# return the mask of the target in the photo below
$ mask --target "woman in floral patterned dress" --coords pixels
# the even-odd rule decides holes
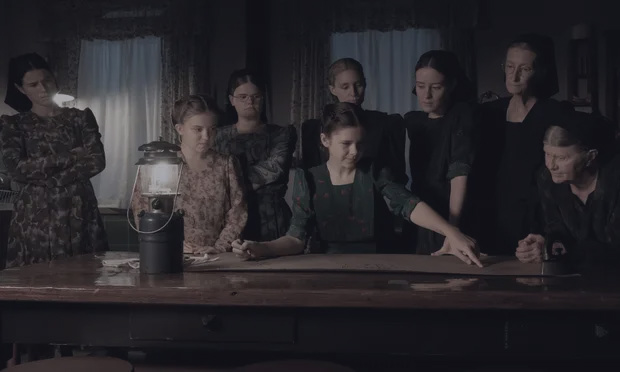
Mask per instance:
[[[179,188],[180,195],[177,200],[177,207],[184,210],[184,253],[191,254],[218,253],[231,250],[231,242],[239,238],[247,220],[247,208],[244,196],[241,169],[235,157],[219,154],[213,150],[213,143],[217,122],[220,115],[216,103],[210,98],[197,95],[193,95],[175,102],[172,118],[175,128],[181,139],[181,152],[184,162]],[[147,197],[141,197],[140,182],[137,182],[132,199],[132,207],[135,215],[149,208]]]
[[[20,186],[19,196],[14,206],[14,214],[11,221],[6,267],[18,266],[107,249],[107,239],[90,178],[101,172],[105,167],[105,155],[96,120],[90,109],[59,108],[52,99],[59,89],[46,61],[39,55],[32,53],[16,57],[10,60],[7,93],[5,102],[20,113],[12,116],[1,116],[0,121],[0,146],[5,164],[12,180]]]
[[[292,126],[283,127],[276,125],[266,124],[261,118],[263,112],[265,87],[261,79],[255,74],[247,70],[238,70],[231,75],[228,89],[229,99],[237,117],[235,124],[219,128],[216,137],[216,145],[219,152],[238,156],[244,172],[248,203],[248,223],[242,237],[247,239],[260,240],[275,239],[285,234],[290,224],[291,211],[284,199],[289,179],[289,172],[296,141],[296,132]]]

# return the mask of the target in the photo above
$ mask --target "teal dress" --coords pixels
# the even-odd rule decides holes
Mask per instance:
[[[393,177],[386,168],[381,169],[367,165],[358,166],[352,185],[332,185],[326,163],[305,171],[297,168],[294,182],[292,203],[293,215],[290,227],[287,234],[306,242],[310,240],[317,244],[310,244],[311,250],[329,253],[389,253],[398,251],[394,245],[393,228],[393,220],[383,198],[387,199],[393,214],[409,220],[412,211],[420,200],[405,189],[401,184],[394,182]]]

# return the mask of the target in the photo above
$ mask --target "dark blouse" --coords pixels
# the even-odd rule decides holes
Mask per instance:
[[[520,239],[532,232],[542,232],[542,220],[536,183],[536,176],[544,161],[542,141],[546,130],[563,107],[555,100],[540,100],[533,106],[523,122],[517,123],[505,121],[510,98],[504,98],[499,100],[483,104],[478,113],[475,139],[476,155],[469,181],[469,195],[472,203],[471,214],[463,222],[468,225],[464,228],[477,239],[483,252],[498,255],[513,255]]]
[[[593,258],[597,260],[604,260],[614,257],[617,261],[620,251],[620,156],[617,156],[600,169],[595,190],[589,196],[585,204],[571,191],[569,184],[555,184],[552,180],[549,171],[545,168],[541,170],[538,179],[538,183],[545,221],[545,234],[549,244],[560,240],[575,260],[582,261]]]
[[[469,105],[461,103],[456,105],[443,117],[435,119],[429,118],[427,113],[419,111],[411,112],[405,115],[405,124],[411,145],[409,156],[412,181],[411,190],[443,217],[449,219],[450,181],[454,178],[468,175],[471,168],[473,153],[471,137],[471,132],[473,121],[473,113]],[[426,229],[418,228],[416,252],[422,254],[429,254],[439,249],[443,243],[444,237]]]
[[[364,158],[375,160],[381,155],[382,164],[389,166],[396,181],[405,184],[407,180],[405,169],[405,129],[402,117],[397,114],[389,115],[383,112],[368,110],[364,110],[364,116],[360,119],[366,128],[364,148]],[[320,119],[312,119],[302,123],[302,168],[309,169],[327,162],[327,152],[323,150],[322,144],[320,143],[321,123]]]
[[[392,228],[392,218],[385,218],[390,213],[383,198],[387,199],[393,214],[408,220],[419,199],[407,191],[402,185],[395,183],[387,168],[380,170],[370,166],[362,166],[357,169],[353,183],[348,185],[332,185],[326,163],[306,171],[297,169],[293,191],[293,216],[288,234],[305,242],[315,231],[322,249],[328,253],[372,253],[389,251],[390,247],[385,245],[391,243],[387,237]]]
[[[218,128],[216,136],[216,150],[223,154],[236,156],[240,161],[247,191],[248,221],[243,234],[244,239],[264,241],[276,239],[284,235],[289,227],[291,212],[284,198],[288,186],[289,174],[293,153],[297,139],[295,129],[291,126],[265,125],[257,132],[240,134],[234,125]]]

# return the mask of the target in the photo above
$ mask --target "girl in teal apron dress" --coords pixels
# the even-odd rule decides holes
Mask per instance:
[[[296,170],[292,201],[293,215],[290,227],[286,235],[278,239],[266,242],[243,241],[239,240],[233,242],[233,252],[243,259],[256,259],[303,253],[310,236],[317,241],[321,251],[327,253],[382,253],[390,243],[389,232],[393,231],[391,218],[385,218],[389,212],[384,199],[388,202],[392,213],[405,219],[446,236],[448,244],[435,255],[452,254],[469,264],[474,263],[481,266],[476,254],[476,244],[474,240],[463,234],[393,179],[387,167],[383,167],[379,160],[370,161],[363,156],[364,128],[358,119],[359,108],[352,104],[343,102],[327,105],[323,113],[321,141],[330,154],[327,162],[306,171]]]

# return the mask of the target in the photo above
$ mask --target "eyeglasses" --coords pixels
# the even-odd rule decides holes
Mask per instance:
[[[526,77],[531,76],[534,72],[535,71],[532,67],[526,66],[519,66],[517,69],[514,65],[510,64],[504,64],[504,63],[501,65],[502,69],[506,75],[513,75],[518,72],[522,77]]]
[[[246,94],[242,94],[235,96],[231,96],[243,102],[250,102],[250,100],[253,102],[261,101],[264,98],[263,95],[259,94],[250,95]]]

